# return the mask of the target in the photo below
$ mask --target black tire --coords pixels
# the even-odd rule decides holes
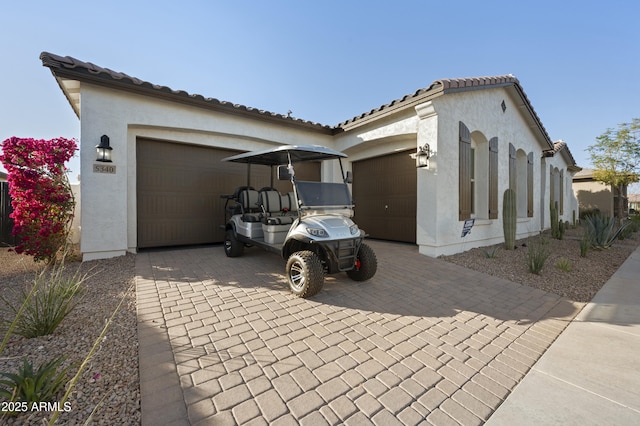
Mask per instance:
[[[377,258],[372,248],[364,243],[362,243],[357,256],[356,267],[348,272],[347,270],[347,274],[353,281],[364,281],[368,280],[374,276],[377,270]]]
[[[241,242],[237,240],[233,229],[227,229],[224,242],[224,247],[225,253],[227,257],[238,257],[242,255],[244,250],[244,246]]]
[[[314,295],[321,291],[324,283],[324,271],[321,260],[315,253],[306,250],[293,253],[288,259],[286,267],[286,274],[288,283],[293,294],[298,297],[306,298]]]

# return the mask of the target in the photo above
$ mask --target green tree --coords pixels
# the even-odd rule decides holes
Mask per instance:
[[[618,202],[617,209],[619,218],[624,217],[624,200],[622,196],[624,187],[639,180],[640,166],[640,118],[635,118],[629,123],[619,124],[617,129],[610,128],[596,138],[597,143],[587,148],[590,154],[591,163],[594,167],[594,179],[614,187],[618,195]]]

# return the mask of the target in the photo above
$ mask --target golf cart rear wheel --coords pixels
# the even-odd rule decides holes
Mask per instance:
[[[226,256],[231,257],[240,257],[243,253],[244,247],[242,243],[236,239],[235,233],[234,233],[233,229],[228,229],[225,234],[224,247],[225,252]]]
[[[286,267],[286,274],[288,283],[293,294],[303,298],[310,297],[318,293],[322,289],[324,282],[324,270],[320,259],[315,253],[305,250],[293,253],[288,259]]]
[[[373,277],[377,270],[377,259],[375,253],[371,247],[364,243],[363,243],[359,249],[354,269],[347,271],[347,275],[354,281],[365,281]]]

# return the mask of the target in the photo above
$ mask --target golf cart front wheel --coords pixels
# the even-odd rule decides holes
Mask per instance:
[[[353,281],[364,281],[368,280],[374,276],[377,270],[377,259],[375,253],[371,247],[364,243],[363,243],[359,249],[354,268],[346,273]]]
[[[288,259],[286,267],[286,274],[288,283],[293,294],[303,298],[310,297],[321,291],[324,283],[324,271],[321,260],[315,253],[306,250],[293,253]]]

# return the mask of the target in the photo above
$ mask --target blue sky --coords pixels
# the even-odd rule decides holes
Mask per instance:
[[[552,139],[566,140],[579,166],[590,165],[586,149],[606,129],[640,116],[640,3],[635,1],[546,0],[510,2],[498,1],[350,1],[344,0],[300,1],[134,1],[22,1],[0,5],[0,41],[2,93],[0,99],[0,141],[12,136],[43,138],[80,136],[79,122],[48,69],[42,66],[38,56],[42,50],[91,62],[156,84],[283,114],[290,110],[295,117],[331,126],[422,88],[438,79],[511,74],[516,75]],[[76,159],[70,168],[80,170]]]

